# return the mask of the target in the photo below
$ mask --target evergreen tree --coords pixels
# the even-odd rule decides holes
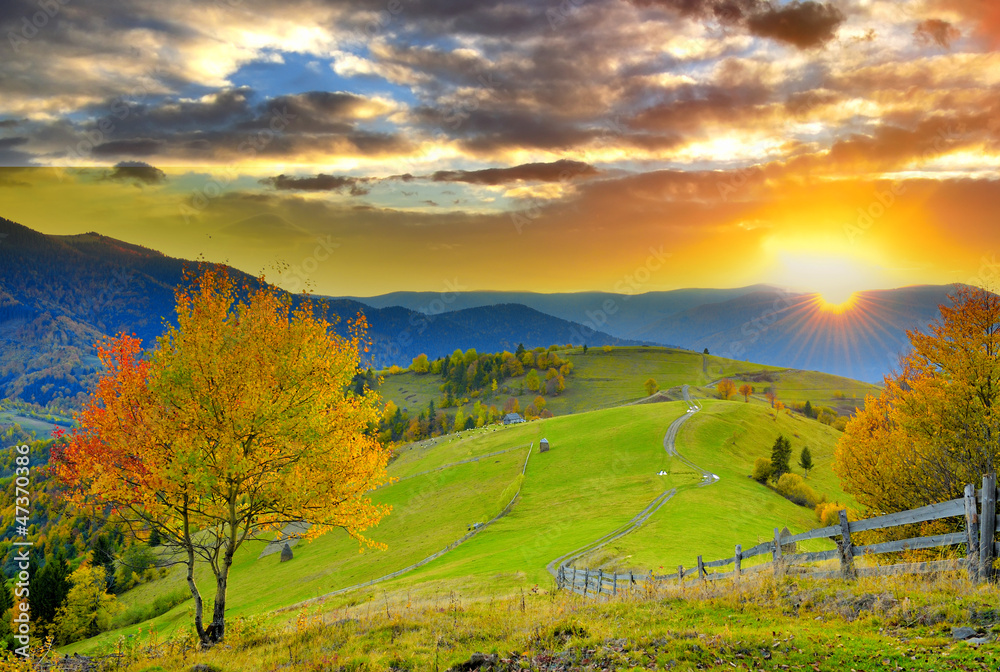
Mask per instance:
[[[805,403],[803,410],[805,416],[809,418],[815,418],[811,403],[808,399]]]
[[[7,650],[12,650],[18,646],[14,636],[12,620],[13,616],[10,610],[13,608],[13,595],[4,575],[0,574],[0,647],[6,646]]]
[[[790,472],[791,445],[789,440],[782,435],[779,435],[772,448],[771,460],[772,470],[772,477],[776,482],[783,475]]]
[[[811,453],[808,447],[804,446],[801,452],[799,460],[799,465],[804,471],[807,476],[809,472],[813,467],[813,462],[811,457]]]
[[[70,571],[69,566],[61,550],[57,557],[50,557],[39,573],[32,579],[31,598],[32,618],[51,627],[54,621],[58,609],[63,603],[70,588]]]
[[[519,360],[525,352],[526,351],[524,346],[523,343],[519,343],[515,353],[515,354]]]

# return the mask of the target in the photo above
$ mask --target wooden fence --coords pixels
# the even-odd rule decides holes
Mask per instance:
[[[737,544],[733,556],[706,562],[698,555],[695,566],[687,569],[680,565],[676,573],[656,576],[652,573],[615,573],[560,565],[556,574],[558,586],[586,596],[614,595],[624,590],[633,590],[640,582],[673,581],[679,583],[727,579],[769,570],[777,576],[790,573],[817,578],[852,578],[864,576],[937,572],[965,569],[974,582],[995,580],[994,560],[1000,555],[1000,544],[995,542],[995,535],[1000,529],[997,508],[998,493],[996,475],[983,476],[982,490],[967,484],[963,497],[902,512],[850,522],[844,510],[840,511],[838,524],[790,536],[781,536],[778,529],[774,528],[774,538],[745,550]],[[964,517],[965,530],[958,532],[861,545],[854,545],[852,534],[956,517]],[[967,553],[963,559],[894,564],[855,568],[854,558],[862,556],[965,545]],[[795,553],[786,551],[799,542],[815,539],[832,539],[838,548],[825,551]],[[800,565],[829,560],[840,561],[837,570],[814,570]],[[763,555],[771,555],[767,562],[743,568],[743,561]],[[730,567],[728,571],[708,571]]]

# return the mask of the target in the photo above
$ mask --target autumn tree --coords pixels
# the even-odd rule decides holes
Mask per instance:
[[[777,399],[777,395],[776,391],[773,387],[769,387],[765,389],[764,396],[769,402],[772,408],[773,408]]]
[[[113,511],[140,540],[156,528],[162,544],[186,565],[187,583],[193,598],[195,629],[203,646],[223,640],[228,579],[235,553],[246,542],[300,520],[309,524],[307,539],[339,527],[362,543],[372,544],[361,533],[388,513],[389,507],[372,504],[366,493],[387,481],[385,469],[390,453],[373,435],[382,411],[379,397],[370,391],[358,396],[351,384],[366,348],[363,317],[350,325],[347,336],[339,336],[314,302],[300,301],[263,283],[238,286],[222,266],[187,275],[175,294],[177,325],[159,339],[158,347],[145,357],[136,338],[124,335],[98,349],[105,371],[69,440],[53,449],[53,469],[76,503]],[[196,560],[208,563],[215,577],[214,609],[209,626],[203,625],[203,599],[195,578]]]
[[[525,378],[525,385],[529,391],[536,392],[542,389],[541,380],[538,373],[534,368],[528,372]]]
[[[747,383],[745,383],[739,387],[739,393],[744,396],[746,402],[748,402],[749,395],[753,393],[753,387]]]
[[[99,566],[95,567],[87,559],[69,577],[70,586],[63,605],[57,609],[55,620],[60,642],[69,643],[94,636],[109,627],[111,618],[116,611],[117,603],[114,596],[105,591],[104,570]]]
[[[658,383],[651,377],[645,381],[644,386],[647,396],[649,396],[655,393],[659,390]]]
[[[720,399],[725,400],[729,400],[736,392],[736,384],[730,379],[726,378],[719,381],[716,386]]]
[[[430,372],[430,363],[426,354],[420,354],[413,359],[409,368],[413,373],[423,374]]]
[[[1000,296],[979,288],[960,286],[950,298],[952,304],[939,306],[941,316],[924,331],[908,331],[912,351],[900,360],[899,371],[886,376],[880,396],[868,396],[862,409],[847,424],[837,446],[834,467],[844,487],[861,506],[874,513],[890,513],[962,496],[964,484],[978,482],[983,474],[995,472],[1000,462]]]

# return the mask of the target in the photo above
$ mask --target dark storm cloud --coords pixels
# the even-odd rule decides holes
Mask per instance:
[[[164,141],[147,138],[132,138],[132,139],[112,141],[95,145],[92,150],[93,154],[99,156],[150,156],[161,154],[167,145]]]
[[[725,25],[745,27],[751,34],[792,45],[800,49],[807,49],[823,45],[834,37],[837,28],[846,18],[842,12],[832,4],[807,0],[780,5],[760,0],[631,0],[634,4],[645,7],[656,6],[670,9],[688,17],[716,20]]]
[[[345,176],[338,176],[322,174],[312,177],[296,177],[283,175],[263,179],[261,182],[281,191],[342,191],[347,189],[352,196],[359,196],[369,193],[371,179]]]
[[[19,137],[0,138],[0,166],[15,166],[30,165],[32,162],[31,154],[16,148],[26,146],[30,140],[26,137]]]
[[[839,25],[846,19],[843,13],[831,4],[815,2],[808,0],[804,2],[794,2],[776,7],[768,6],[765,10],[754,13],[747,18],[747,26],[752,34],[790,44],[800,49],[806,49],[821,46],[833,38]]]
[[[547,182],[566,181],[583,177],[595,176],[599,173],[593,166],[579,161],[562,160],[550,163],[538,163],[524,164],[508,168],[494,168],[470,171],[463,170],[437,171],[430,176],[431,180],[437,182],[460,182],[483,185],[501,185],[521,180]]]
[[[121,181],[130,181],[149,185],[156,184],[166,181],[166,175],[159,169],[149,164],[138,161],[122,161],[115,165],[113,170],[104,178],[108,180]]]
[[[915,41],[919,44],[925,46],[929,45],[933,43],[946,49],[950,47],[952,41],[960,37],[961,32],[949,22],[939,19],[926,19],[918,24],[914,32]]]

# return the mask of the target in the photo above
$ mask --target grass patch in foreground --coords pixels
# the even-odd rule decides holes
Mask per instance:
[[[974,586],[955,574],[930,579],[899,577],[858,580],[855,584],[764,577],[688,588],[682,593],[670,585],[600,603],[565,592],[529,592],[470,601],[455,592],[429,601],[413,601],[407,593],[366,592],[361,604],[324,611],[312,610],[289,615],[289,623],[258,620],[234,623],[229,641],[204,653],[160,645],[161,656],[137,656],[121,669],[133,672],[186,669],[200,663],[222,671],[329,670],[447,670],[479,653],[490,657],[481,670],[641,670],[652,669],[867,670],[995,670],[1000,659],[1000,647],[994,642],[1000,623],[996,606],[1000,593],[995,586]],[[970,626],[990,641],[980,645],[953,641],[952,627]]]

